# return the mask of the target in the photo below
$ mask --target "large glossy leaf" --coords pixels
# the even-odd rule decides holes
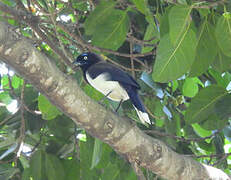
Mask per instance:
[[[115,5],[115,2],[111,1],[101,1],[101,2],[90,15],[89,15],[84,24],[86,34],[89,35],[93,34],[95,31],[99,26],[99,24],[103,24],[101,23],[106,21],[104,20],[109,16]]]
[[[195,60],[193,64],[190,72],[190,76],[198,76],[200,75],[207,70],[210,64],[215,60],[215,56],[217,55],[217,51],[218,47],[215,45],[217,44],[215,38],[214,32],[213,31],[214,27],[205,20],[201,25],[199,34],[198,38],[198,42],[196,50],[196,55]]]
[[[216,38],[219,45],[224,54],[231,57],[231,17],[225,14],[224,15],[220,17],[216,25],[216,29],[215,34],[216,32]]]
[[[175,46],[170,42],[170,38],[167,34],[162,38],[161,38],[157,53],[156,61],[154,65],[154,68],[152,76],[155,81],[162,82],[167,82],[171,80],[175,80],[187,72],[190,68],[194,60],[194,57],[196,45],[196,37],[194,32],[190,29],[188,29],[178,42],[177,42]]]
[[[46,174],[48,178],[48,180],[61,180],[65,179],[65,174],[64,169],[60,160],[55,156],[50,154],[46,154],[45,159]]]
[[[208,118],[211,113],[214,112],[214,107],[216,103],[220,101],[223,97],[227,95],[228,92],[223,88],[219,86],[215,85],[212,85],[203,89],[193,98],[191,103],[189,107],[186,112],[185,116],[186,122],[191,124],[193,123],[200,122]]]
[[[63,114],[55,107],[55,106],[51,104],[45,96],[41,95],[38,98],[38,106],[39,110],[43,113],[42,114],[43,119],[48,120],[49,120],[53,119],[59,115]]]
[[[129,19],[126,11],[118,10],[111,10],[109,15],[103,19],[101,19],[101,23],[99,23],[94,31],[92,39],[92,44],[97,46],[100,47],[109,49],[116,50],[123,44],[126,38],[126,35],[129,29]]]
[[[191,19],[190,15],[192,8],[193,7],[187,6],[179,5],[181,6],[175,6],[170,10],[169,17],[170,39],[173,44],[176,44],[184,35],[188,28],[189,25],[190,27]]]

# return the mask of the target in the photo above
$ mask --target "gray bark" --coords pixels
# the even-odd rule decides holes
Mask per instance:
[[[229,180],[230,178],[222,171],[216,168],[204,165],[192,159],[176,153],[173,151],[166,145],[164,143],[145,134],[126,118],[120,117],[114,113],[98,104],[89,98],[80,88],[73,78],[63,73],[44,55],[35,48],[30,41],[14,31],[14,29],[7,24],[0,21],[0,59],[10,66],[42,93],[56,106],[64,113],[68,116],[78,125],[86,129],[88,133],[100,139],[111,146],[117,152],[126,156],[130,162],[134,162],[139,165],[150,170],[160,176],[170,180]]]

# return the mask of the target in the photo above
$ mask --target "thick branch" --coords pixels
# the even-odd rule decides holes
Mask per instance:
[[[86,96],[77,84],[75,80],[59,71],[55,64],[54,64],[45,56],[36,49],[29,41],[18,34],[7,24],[0,22],[0,59],[12,67],[42,93],[55,105],[64,113],[71,118],[75,123],[84,128],[91,134],[112,146],[116,151],[127,156],[130,162],[134,162],[138,165],[148,169],[157,174],[167,179],[176,180],[189,180],[198,179],[196,180],[212,179],[229,180],[228,176],[220,170],[209,166],[203,165],[187,157],[178,154],[174,152],[162,142],[147,135],[131,123],[128,119],[119,117],[110,111],[104,108]]]

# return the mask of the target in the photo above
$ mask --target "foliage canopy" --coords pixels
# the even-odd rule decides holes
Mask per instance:
[[[36,0],[2,0],[0,6],[6,5],[16,12],[21,11],[34,17],[30,19],[17,17],[7,9],[3,10],[0,7],[0,21],[5,21],[16,27],[24,36],[32,40],[40,51],[44,53],[65,73],[74,76],[82,88],[92,99],[97,100],[102,99],[102,95],[84,82],[80,71],[74,72],[70,69],[71,60],[84,51],[93,51],[99,53],[107,60],[130,72],[137,80],[141,86],[142,98],[155,125],[148,128],[141,125],[129,102],[125,102],[119,111],[119,115],[125,115],[136,121],[139,127],[152,136],[162,140],[178,153],[190,155],[201,162],[219,167],[229,174],[231,167],[231,153],[230,149],[231,133],[231,23],[231,1],[220,0],[222,1],[170,0],[129,0],[123,1],[103,0],[99,1],[83,0]],[[5,64],[1,64],[0,113],[0,179],[19,179],[28,180],[31,176],[32,180],[63,180],[92,179],[133,180],[137,179],[136,173],[126,161],[114,152],[112,148],[98,140],[86,134],[84,130],[74,124],[71,119],[64,115],[41,94]],[[108,108],[115,108],[117,104],[108,100],[103,101]],[[143,169],[144,176],[150,178],[156,177],[155,175]],[[21,157],[16,157],[19,152]]]

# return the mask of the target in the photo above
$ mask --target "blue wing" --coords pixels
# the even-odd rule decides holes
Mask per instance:
[[[134,80],[132,76],[131,76],[127,73],[119,68],[111,64],[104,62],[100,62],[91,66],[87,69],[87,73],[94,79],[95,78],[99,75],[103,73],[107,73],[109,75],[108,77],[108,81],[116,81],[120,83],[122,86],[122,84],[129,85],[136,89],[140,89],[140,87],[138,83]]]

